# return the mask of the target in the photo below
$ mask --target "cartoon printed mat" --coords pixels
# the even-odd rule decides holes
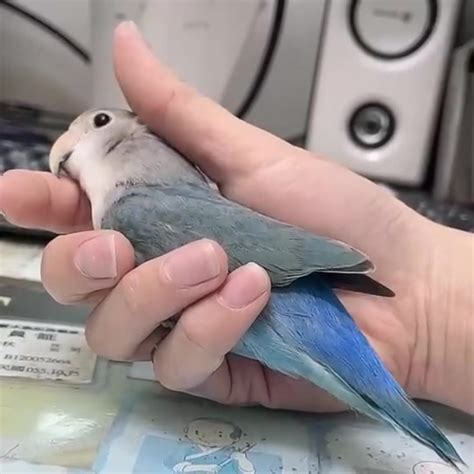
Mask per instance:
[[[338,473],[392,473],[438,474],[456,473],[453,469],[438,460],[429,450],[381,425],[349,414],[315,417],[256,409],[234,409],[196,400],[147,397],[128,401],[121,411],[101,448],[95,467],[95,473],[160,473],[189,472],[234,474],[247,473]],[[459,419],[444,428],[463,457],[472,466],[474,444],[468,421]]]
[[[34,437],[26,428],[33,413],[23,397],[17,397],[16,417],[9,417],[9,427],[18,426],[15,419],[25,425],[23,438],[17,433],[19,447],[8,452],[2,448],[0,456],[0,472],[5,473],[123,474],[192,472],[230,474],[253,473],[258,474],[283,473],[374,474],[378,473],[455,474],[454,470],[440,461],[431,451],[382,425],[352,414],[312,416],[252,408],[231,408],[184,396],[172,397],[156,389],[156,384],[128,379],[124,366],[109,371],[109,383],[93,396],[79,393],[62,401],[51,393],[48,399],[55,398],[55,418],[50,405],[37,398],[36,425],[37,431]],[[464,472],[473,472],[474,434],[472,419],[444,409],[430,407],[430,412],[439,422],[469,466]],[[1,445],[6,448],[5,437],[13,432],[3,424]],[[60,434],[60,446],[54,446],[56,434]],[[40,445],[43,434],[47,443]]]

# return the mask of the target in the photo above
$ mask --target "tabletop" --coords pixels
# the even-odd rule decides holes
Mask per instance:
[[[150,377],[149,367],[136,367],[131,372],[129,364],[109,362],[95,357],[87,347],[81,327],[72,324],[65,318],[51,322],[15,319],[4,318],[0,327],[1,357],[9,359],[0,363],[0,472],[5,473],[155,473],[194,472],[245,473],[338,473],[390,473],[442,474],[455,472],[426,448],[383,425],[352,413],[329,415],[311,415],[252,408],[225,407],[203,400],[168,392],[155,382],[145,379]],[[43,243],[0,238],[0,276],[39,282]],[[432,404],[423,404],[423,408],[433,416],[469,465],[464,472],[471,472],[474,465],[474,432],[471,417]],[[11,333],[24,333],[22,342],[16,342],[15,348],[5,346]],[[24,371],[17,377],[6,371],[19,366],[20,359]],[[50,373],[62,374],[59,380],[49,377]]]

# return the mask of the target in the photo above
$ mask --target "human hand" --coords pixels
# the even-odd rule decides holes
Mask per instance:
[[[129,23],[119,26],[115,39],[115,63],[118,80],[133,110],[162,137],[205,171],[227,197],[268,215],[345,242],[368,254],[377,266],[376,278],[396,291],[397,297],[389,299],[341,292],[342,301],[393,374],[412,396],[443,402],[472,412],[471,373],[473,335],[469,322],[469,271],[465,261],[473,242],[470,236],[435,225],[413,212],[384,189],[330,161],[326,161],[239,120],[180,81],[166,67],[158,63]],[[146,359],[156,342],[162,340],[153,356],[157,379],[165,386],[231,404],[261,404],[269,407],[308,410],[340,409],[340,405],[309,383],[291,379],[262,367],[256,362],[227,354],[264,307],[269,294],[267,276],[256,266],[239,269],[228,279],[225,253],[217,245],[199,241],[134,269],[132,248],[121,234],[84,231],[91,225],[87,202],[73,183],[47,174],[12,172],[1,178],[0,206],[13,223],[75,233],[57,238],[46,249],[43,262],[43,282],[54,298],[63,303],[86,301],[95,305],[86,327],[89,344],[98,354],[115,359]],[[182,274],[191,274],[191,268],[215,270],[190,287],[168,279],[167,265],[172,258],[181,259]],[[171,333],[157,327],[161,322],[183,310],[181,317]],[[226,304],[223,295],[226,288],[240,299],[240,304]],[[457,304],[447,307],[454,294]],[[101,234],[103,241],[90,240]]]

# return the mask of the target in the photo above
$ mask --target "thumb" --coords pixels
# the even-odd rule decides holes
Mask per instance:
[[[131,107],[148,126],[190,160],[197,164],[216,184],[222,184],[232,177],[250,172],[279,155],[273,151],[289,145],[284,141],[237,118],[220,105],[198,93],[194,88],[180,80],[173,71],[157,60],[133,22],[123,22],[116,28],[114,40],[114,63],[116,76],[123,93]]]

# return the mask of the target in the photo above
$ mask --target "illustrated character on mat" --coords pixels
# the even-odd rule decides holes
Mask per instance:
[[[253,474],[257,471],[252,461],[248,458],[247,454],[256,444],[242,443],[242,430],[237,426],[229,422],[211,418],[200,418],[190,422],[185,429],[185,436],[192,443],[182,462],[173,465],[173,472],[202,473],[220,473]]]
[[[430,462],[419,462],[413,466],[413,474],[455,474],[458,472],[454,468],[446,464],[441,463],[437,462]]]

